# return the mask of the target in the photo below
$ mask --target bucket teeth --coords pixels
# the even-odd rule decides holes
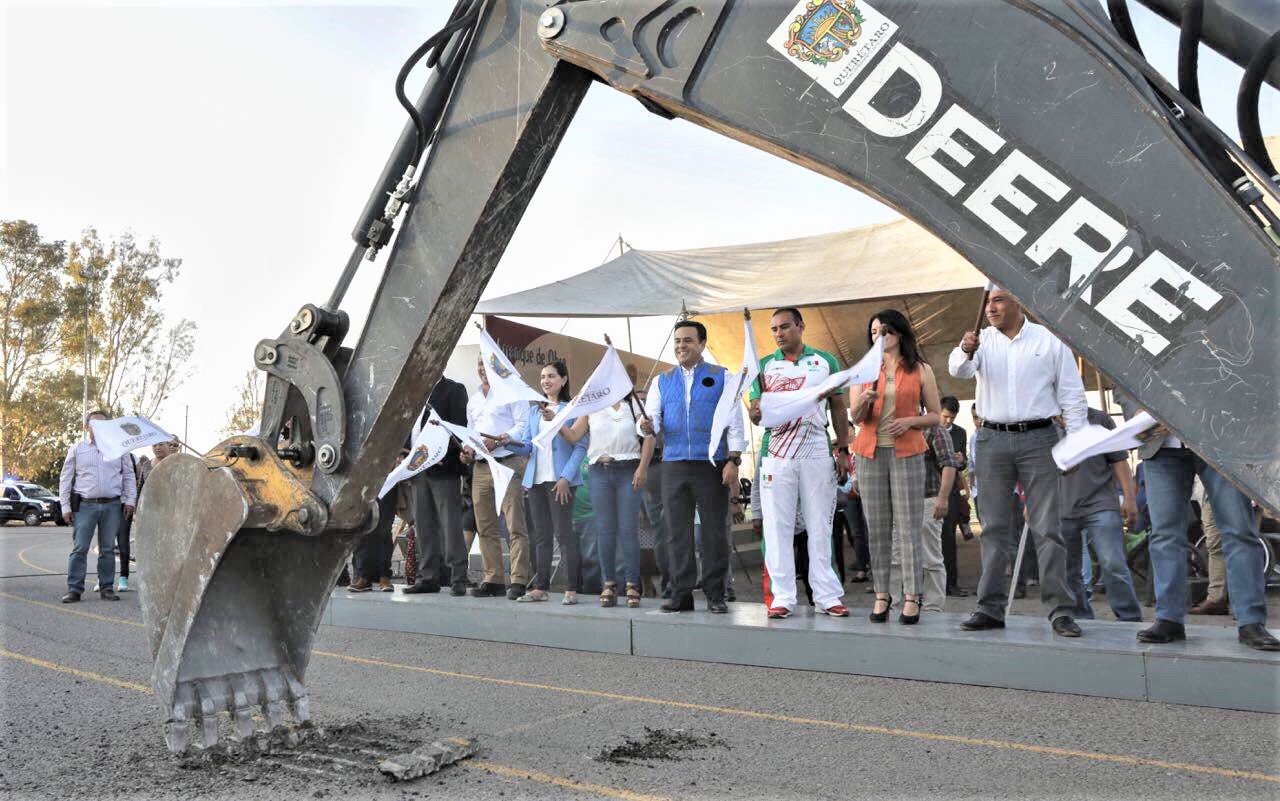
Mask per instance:
[[[177,687],[171,717],[166,723],[166,741],[172,753],[184,753],[193,745],[198,750],[214,749],[224,737],[237,742],[263,736],[285,745],[297,741],[296,725],[305,724],[310,720],[305,685],[276,667],[225,676],[180,682]],[[255,726],[255,715],[261,711],[260,726]],[[196,731],[200,732],[195,743],[189,742]]]

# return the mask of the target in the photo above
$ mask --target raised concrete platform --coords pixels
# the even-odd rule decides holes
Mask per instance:
[[[557,601],[522,605],[502,599],[378,593],[350,594],[339,588],[333,596],[323,622],[334,625],[556,647],[577,650],[976,685],[1280,713],[1280,654],[1251,651],[1238,644],[1234,627],[1188,626],[1188,641],[1160,647],[1137,643],[1134,624],[1083,620],[1084,637],[1074,641],[1054,636],[1043,619],[1014,615],[1002,631],[962,632],[962,614],[925,614],[918,625],[872,624],[864,615],[837,620],[803,610],[787,621],[767,621],[759,604],[731,604],[728,616],[704,612],[661,614],[652,598],[641,609],[600,608],[595,596],[583,596],[580,605],[562,606]]]

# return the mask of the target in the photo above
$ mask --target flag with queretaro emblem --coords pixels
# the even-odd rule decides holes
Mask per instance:
[[[174,437],[149,419],[141,416],[124,416],[110,420],[91,420],[90,425],[96,446],[104,459],[113,459],[118,458],[131,451],[151,445],[173,441]]]

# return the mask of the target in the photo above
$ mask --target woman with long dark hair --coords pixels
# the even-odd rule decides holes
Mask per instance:
[[[868,345],[883,339],[883,362],[878,380],[863,386],[852,407],[853,418],[861,423],[854,445],[858,486],[867,520],[875,601],[870,621],[886,622],[892,602],[890,592],[890,562],[895,537],[901,554],[904,596],[898,622],[909,625],[918,622],[921,597],[920,529],[925,498],[927,444],[921,430],[939,424],[940,400],[934,373],[921,354],[911,325],[903,314],[890,308],[874,315],[868,323]]]
[[[582,581],[581,561],[577,538],[572,525],[573,498],[577,487],[581,484],[580,469],[588,444],[586,437],[575,445],[558,436],[540,446],[533,446],[533,440],[544,424],[552,420],[571,398],[567,366],[560,360],[542,368],[539,383],[546,399],[538,413],[529,416],[523,443],[519,446],[509,446],[514,452],[530,456],[522,482],[528,494],[530,517],[529,537],[533,553],[533,576],[527,593],[517,600],[524,602],[547,601],[550,582],[553,542],[559,544],[562,563],[565,568],[565,592],[562,604],[576,604]],[[570,418],[565,425],[573,425],[577,418]]]

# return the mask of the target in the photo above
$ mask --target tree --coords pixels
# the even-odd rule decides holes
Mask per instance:
[[[58,474],[69,445],[82,435],[81,408],[81,376],[72,369],[42,373],[15,398],[10,409],[9,443],[12,449],[9,464],[12,473],[47,486],[56,486]]]
[[[168,328],[161,301],[164,288],[177,277],[182,260],[161,256],[159,243],[154,238],[142,245],[127,231],[107,248],[92,227],[70,246],[68,257],[68,275],[82,290],[70,293],[67,313],[62,330],[63,353],[69,361],[80,359],[84,348],[84,304],[89,302],[90,361],[92,375],[96,378],[95,405],[114,415],[129,413],[152,417],[187,375],[194,346],[195,323],[184,318]]]
[[[228,412],[227,423],[222,430],[222,434],[228,437],[236,435],[251,429],[260,419],[262,400],[263,379],[264,373],[254,369],[247,372],[239,389],[237,399]]]
[[[15,420],[19,398],[38,382],[59,357],[59,330],[64,308],[60,277],[65,258],[63,243],[42,240],[36,225],[23,220],[0,221],[0,476],[10,470],[15,454],[24,453],[19,442],[31,433],[24,428],[28,423]]]

